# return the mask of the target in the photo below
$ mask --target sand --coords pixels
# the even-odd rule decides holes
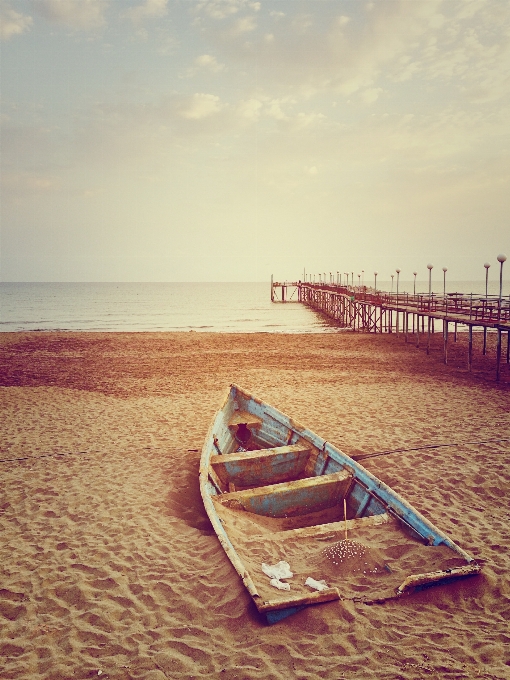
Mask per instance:
[[[438,350],[430,356],[397,338],[348,334],[292,335],[18,333],[0,335],[1,460],[0,532],[0,678],[60,678],[282,678],[510,678],[510,394],[507,377],[498,387],[489,372],[469,375],[459,363],[444,367]],[[233,381],[302,422],[352,456],[445,443],[453,446],[406,451],[365,459],[362,464],[397,491],[483,565],[482,575],[377,605],[337,601],[308,608],[272,627],[260,617],[211,529],[200,499],[197,475],[201,445],[220,398]]]

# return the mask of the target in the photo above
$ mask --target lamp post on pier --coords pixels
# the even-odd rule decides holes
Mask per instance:
[[[393,294],[393,286],[394,278],[394,274],[391,274],[391,294]]]
[[[443,275],[443,294],[444,316],[442,324],[443,334],[444,358],[444,363],[447,364],[448,340],[448,323],[447,319],[448,313],[448,302],[446,296],[446,277],[447,267],[442,267]]]
[[[498,317],[497,344],[496,371],[496,381],[499,382],[500,376],[501,346],[501,342],[502,330],[500,324],[501,318],[502,296],[502,280],[503,265],[507,258],[505,254],[498,254],[497,259],[500,264],[499,289]]]
[[[401,271],[398,267],[396,270],[397,278],[396,290],[397,298],[396,322],[396,333],[398,336],[399,332],[399,275]]]
[[[361,275],[362,275],[361,282],[362,286],[364,286],[364,270],[362,270]]]
[[[498,254],[497,259],[500,264],[499,288],[499,299],[498,322],[501,318],[502,293],[502,280],[503,265],[507,258],[505,254]]]
[[[415,270],[413,273],[414,278],[413,293],[413,298],[417,297],[416,296],[416,279],[417,273]],[[414,310],[412,315],[413,321],[413,336],[415,332],[415,315]],[[416,310],[417,308],[416,302],[414,299],[413,301],[413,305],[416,305]],[[419,315],[417,315],[417,320],[419,324]]]
[[[376,271],[374,271],[374,288],[375,294],[377,291],[377,278],[378,272]]]
[[[485,261],[484,267],[486,271],[485,280],[485,300],[486,310],[487,312],[488,300],[488,271],[491,265],[491,264]],[[483,355],[486,355],[487,339],[487,326],[484,326],[483,331]]]
[[[431,322],[430,312],[431,310],[431,296],[432,292],[431,283],[431,273],[433,266],[432,264],[427,264],[427,268],[429,271],[429,306],[428,304],[429,309],[428,322],[427,345],[427,354],[431,353],[430,352],[430,342]]]
[[[358,274],[358,288],[359,290],[361,283],[360,285],[361,275],[359,272]]]

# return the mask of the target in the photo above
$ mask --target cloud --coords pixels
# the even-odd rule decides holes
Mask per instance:
[[[240,35],[253,31],[257,28],[257,24],[253,16],[245,16],[235,21],[231,29],[230,33],[235,36]]]
[[[103,0],[38,0],[34,5],[39,14],[49,21],[76,29],[89,30],[102,27],[106,22],[104,17],[104,13],[108,3]]]
[[[251,121],[256,121],[260,119],[261,111],[263,106],[262,102],[257,99],[252,98],[248,100],[244,100],[240,102],[237,108],[238,114],[244,119]]]
[[[121,16],[130,20],[135,26],[139,26],[146,20],[159,18],[165,16],[168,12],[167,5],[169,0],[146,0],[143,3],[124,11]]]
[[[237,13],[246,3],[242,0],[204,0],[199,2],[195,10],[198,13],[203,12],[208,16],[216,20],[222,20]]]
[[[289,116],[285,114],[281,107],[281,106],[284,101],[276,99],[274,99],[267,104],[265,108],[265,113],[268,117],[273,118],[280,121],[289,120]]]
[[[313,19],[312,15],[308,14],[299,14],[292,20],[291,25],[294,32],[300,36],[308,32],[308,31],[313,25]]]
[[[179,113],[181,117],[190,120],[199,120],[213,115],[221,111],[222,107],[219,97],[211,94],[200,93],[196,93],[183,101],[179,107]]]
[[[39,194],[52,192],[60,190],[63,181],[57,176],[41,173],[28,172],[16,173],[8,172],[2,173],[1,183],[4,191],[4,200],[10,195],[14,197],[18,195],[38,193]]]
[[[218,59],[227,63],[235,61],[244,69],[256,68],[259,82],[265,94],[280,97],[282,92],[297,97],[310,98],[321,93],[338,93],[347,98],[358,92],[363,103],[374,105],[383,91],[389,95],[383,101],[390,102],[400,86],[408,88],[410,103],[418,99],[409,87],[430,87],[430,95],[450,99],[461,97],[475,103],[493,102],[504,97],[510,81],[510,7],[509,3],[467,2],[432,0],[394,0],[374,3],[371,10],[362,12],[363,8],[349,16],[337,10],[333,3],[329,15],[314,10],[313,2],[306,5],[307,12],[278,13],[278,21],[273,21],[270,34],[265,24],[260,31],[253,15],[236,17],[226,29],[219,30],[210,22],[207,33],[217,51]],[[246,5],[240,3],[226,4],[237,11]],[[344,3],[342,10],[350,9],[349,3]],[[286,11],[294,5],[287,4]]]
[[[200,56],[195,59],[195,63],[198,67],[205,68],[213,72],[218,72],[223,70],[225,65],[218,63],[215,57],[208,54],[205,54]]]
[[[378,98],[381,92],[383,91],[382,88],[367,88],[361,95],[363,102],[367,104],[371,104],[375,102]]]
[[[0,39],[7,40],[13,36],[22,34],[32,26],[33,20],[30,16],[21,14],[12,9],[5,1],[0,4]]]

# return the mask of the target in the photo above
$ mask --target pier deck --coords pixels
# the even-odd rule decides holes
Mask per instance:
[[[468,370],[472,369],[473,341],[473,330],[477,328],[483,332],[483,354],[487,353],[487,335],[489,331],[497,333],[496,356],[496,380],[500,381],[503,337],[506,333],[506,363],[510,363],[510,299],[491,296],[468,295],[460,293],[450,293],[445,295],[427,294],[391,293],[380,291],[364,286],[351,286],[304,282],[275,282],[271,279],[271,301],[276,302],[300,302],[325,316],[340,327],[362,332],[403,334],[407,343],[411,335],[419,348],[421,342],[426,342],[427,354],[430,350],[431,335],[435,332],[436,322],[440,322],[440,330],[443,336],[444,364],[448,363],[448,342],[451,326],[456,341],[459,326],[468,328]]]

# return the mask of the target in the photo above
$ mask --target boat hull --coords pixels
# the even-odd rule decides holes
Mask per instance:
[[[236,385],[231,385],[209,429],[202,452],[200,468],[200,487],[205,509],[221,544],[260,612],[273,623],[309,605],[341,599],[376,602],[401,596],[416,589],[476,574],[481,568],[472,558],[395,492],[343,452],[276,409],[249,394]],[[263,572],[262,563],[273,564],[282,561],[289,563],[294,577],[273,584]],[[320,590],[311,590],[306,581],[307,577],[323,582]]]

